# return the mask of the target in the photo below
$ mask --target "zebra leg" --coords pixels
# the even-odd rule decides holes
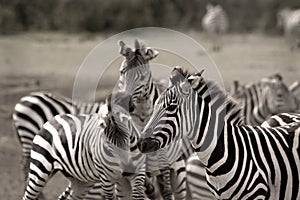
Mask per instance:
[[[171,174],[170,168],[165,168],[159,171],[161,171],[161,174],[157,176],[158,183],[159,185],[160,191],[164,200],[172,200],[172,193],[171,182],[170,178]]]
[[[153,200],[158,199],[157,190],[156,192],[155,187],[152,183],[149,177],[147,176],[146,175],[144,185],[145,189],[145,193],[147,197],[151,200]]]
[[[123,177],[118,180],[116,185],[117,195],[117,199],[124,200],[130,199],[131,194],[130,190],[131,192],[131,188],[130,181],[128,179],[123,176]]]
[[[98,200],[102,200],[104,199],[102,187],[100,183],[95,183],[90,189],[86,195],[85,198],[86,199],[91,200],[89,199]]]
[[[72,192],[71,183],[69,185],[65,190],[59,197],[58,200],[67,200],[70,196]]]
[[[51,176],[52,172],[53,174],[53,169],[50,169],[52,170],[46,172],[41,170],[43,166],[37,162],[35,164],[31,163],[30,164],[30,170],[28,175],[28,179],[26,185],[26,187],[24,195],[22,199],[25,200],[31,200],[38,199],[38,196],[41,200],[41,192],[44,187]]]
[[[103,196],[105,200],[114,200],[116,199],[115,182],[114,183],[111,179],[107,178],[108,177],[104,175],[101,177]]]
[[[67,189],[69,188],[71,192],[70,193],[69,197],[67,197],[67,199],[78,200],[84,199],[86,194],[87,194],[89,190],[93,187],[94,184],[93,183],[83,182],[73,178],[69,178],[69,179],[71,182],[68,188]]]
[[[175,200],[181,200],[186,199],[187,194],[186,185],[186,166],[185,159],[184,161],[183,159],[176,162],[172,165],[171,176],[171,184]]]
[[[137,200],[142,199],[140,200],[145,199],[145,190],[144,186],[145,182],[145,177],[146,175],[144,169],[142,172],[135,174],[134,175],[130,177],[130,180],[132,188],[132,199],[136,199]]]
[[[24,174],[24,182],[26,183],[28,178],[29,168],[30,170],[29,166],[30,168],[30,155],[23,155],[22,158],[21,163],[21,167]],[[25,187],[24,190],[26,189]]]

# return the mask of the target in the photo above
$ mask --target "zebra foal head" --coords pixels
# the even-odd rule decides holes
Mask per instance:
[[[124,93],[133,94],[138,92],[144,85],[148,84],[151,77],[151,73],[149,63],[149,61],[156,57],[158,54],[158,52],[151,48],[145,46],[139,41],[135,39],[135,49],[132,49],[126,45],[123,41],[119,41],[120,49],[120,54],[124,56],[124,60],[121,65],[120,70],[120,75],[118,85],[119,91]]]
[[[111,94],[107,97],[106,101],[106,105],[103,105],[107,107],[108,108],[103,109],[102,113],[103,119],[102,123],[99,125],[104,129],[104,133],[108,141],[109,142],[115,146],[119,148],[124,150],[128,150],[130,139],[132,137],[138,137],[140,134],[133,121],[127,109],[122,106],[125,106],[119,103],[124,101],[121,99],[113,99],[112,101],[112,94]]]

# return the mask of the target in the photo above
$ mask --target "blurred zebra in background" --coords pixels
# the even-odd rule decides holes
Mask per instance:
[[[300,48],[300,9],[293,10],[289,8],[285,8],[281,10],[280,10],[277,15],[277,23],[280,28],[283,28],[284,34],[289,45],[291,50],[295,49],[296,48]]]
[[[207,11],[202,20],[202,27],[207,33],[210,38],[210,39],[213,44],[213,51],[219,51],[221,47],[222,43],[221,37],[227,32],[228,28],[228,19],[227,15],[225,11],[222,7],[221,5],[216,5],[214,6],[210,4],[209,3],[206,7]]]
[[[103,105],[102,111],[97,114],[85,115],[73,115],[69,114],[57,115],[52,119],[43,125],[43,127],[34,138],[30,158],[30,169],[26,189],[22,200],[28,200],[37,199],[44,186],[48,181],[57,171],[61,171],[71,182],[70,188],[72,189],[69,198],[62,197],[61,195],[59,199],[84,199],[89,190],[94,187],[95,183],[99,184],[105,199],[115,199],[115,184],[119,183],[123,192],[133,191],[127,195],[122,194],[122,199],[144,199],[145,165],[145,157],[140,155],[136,148],[136,144],[139,133],[127,111],[108,100],[107,105]]]
[[[139,149],[144,153],[152,152],[165,147],[171,142],[186,136],[188,136],[200,159],[206,169],[206,179],[211,190],[218,199],[300,199],[300,163],[299,156],[300,122],[295,122],[285,126],[273,128],[268,128],[260,126],[253,126],[245,125],[243,120],[242,111],[239,105],[214,83],[206,81],[201,75],[201,73],[191,74],[183,73],[181,68],[175,68],[170,77],[172,84],[159,98],[156,102],[155,109],[151,118],[145,127],[138,145]]]
[[[284,112],[294,112],[300,108],[299,102],[294,93],[290,91],[283,81],[281,76],[279,74],[275,74],[275,75],[261,79],[259,82],[247,84],[248,85],[241,85],[236,81],[232,84],[230,95],[236,99],[240,103],[242,107],[243,114],[245,118],[245,123],[251,125],[259,125],[265,121],[269,116]]]
[[[119,89],[129,99],[125,102],[129,102],[128,109],[135,122],[141,131],[149,119],[152,113],[155,100],[157,99],[164,88],[154,83],[151,71],[150,66],[144,59],[150,57],[151,59],[159,53],[152,49],[146,48],[140,41],[136,40],[135,43],[135,49],[132,49],[126,46],[124,42],[120,41],[121,48],[120,52],[125,58],[120,69],[120,78]],[[156,154],[151,155],[147,155],[147,171],[151,177],[155,176],[157,177],[161,193],[163,199],[173,199],[173,193],[175,199],[185,199],[186,195],[185,178],[185,159],[190,155],[192,150],[189,144],[186,140],[173,144],[169,151],[162,150]]]

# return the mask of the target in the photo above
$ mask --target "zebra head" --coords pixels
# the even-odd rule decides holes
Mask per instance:
[[[198,96],[195,90],[190,86],[199,83],[203,80],[201,75],[203,71],[197,74],[193,75],[188,75],[183,72],[181,68],[175,68],[172,72],[170,78],[171,85],[161,94],[155,103],[153,113],[150,119],[145,127],[141,136],[142,136],[138,143],[138,147],[142,153],[152,152],[165,147],[172,141],[188,136],[195,122],[195,118],[193,118],[190,111],[196,109],[193,102],[197,101]]]
[[[139,40],[135,40],[135,49],[131,49],[131,48],[126,46],[126,45],[123,41],[119,41],[120,49],[120,54],[124,56],[124,60],[121,65],[120,70],[120,75],[118,85],[119,91],[132,95],[137,95],[141,93],[139,92],[149,85],[149,81],[152,77],[149,62],[151,60],[157,56],[158,52],[150,48],[146,48]]]
[[[278,74],[276,74],[272,76],[267,78],[262,79],[261,83],[262,85],[262,94],[270,114],[276,114],[284,112],[294,112],[297,110],[298,106],[298,101],[295,95],[289,89],[282,80],[282,77]]]
[[[126,108],[124,108],[122,104],[118,104],[124,100],[117,99],[119,100],[113,99],[112,101],[112,94],[107,97],[106,102],[107,109],[103,127],[104,127],[104,133],[109,142],[116,146],[117,147],[124,150],[128,150],[130,139],[132,137],[138,137],[140,134],[134,123],[131,118],[131,117]]]

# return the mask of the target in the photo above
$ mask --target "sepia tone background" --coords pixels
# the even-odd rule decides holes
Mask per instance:
[[[125,30],[144,26],[167,27],[185,33],[205,47],[219,69],[227,90],[234,79],[244,84],[278,72],[283,76],[284,80],[288,85],[295,81],[300,79],[300,51],[290,51],[280,29],[276,25],[276,14],[279,9],[285,7],[297,8],[300,4],[295,0],[234,0],[210,1],[215,4],[220,3],[228,13],[230,24],[230,32],[223,37],[224,46],[220,52],[211,52],[211,44],[207,35],[201,29],[201,19],[205,12],[205,6],[209,1],[203,0],[182,1],[178,0],[156,0],[144,1],[136,0],[122,1],[112,0],[108,1],[92,0],[33,0],[29,1],[15,0],[0,0],[0,128],[0,198],[10,200],[21,199],[23,191],[23,179],[20,167],[21,149],[17,138],[12,126],[11,114],[14,106],[21,97],[32,91],[45,90],[71,97],[75,75],[84,59],[92,49],[102,41],[111,36]],[[112,66],[100,82],[97,97],[102,100],[113,86],[118,75],[118,67],[123,59],[119,58]],[[45,191],[48,199],[56,199],[58,194],[65,189],[67,183],[65,179],[57,175],[47,186]],[[170,66],[174,66],[173,59],[162,53],[154,62],[169,62]],[[196,55],[203,56],[200,52],[190,52]],[[189,46],[181,46],[177,48],[189,49]]]

